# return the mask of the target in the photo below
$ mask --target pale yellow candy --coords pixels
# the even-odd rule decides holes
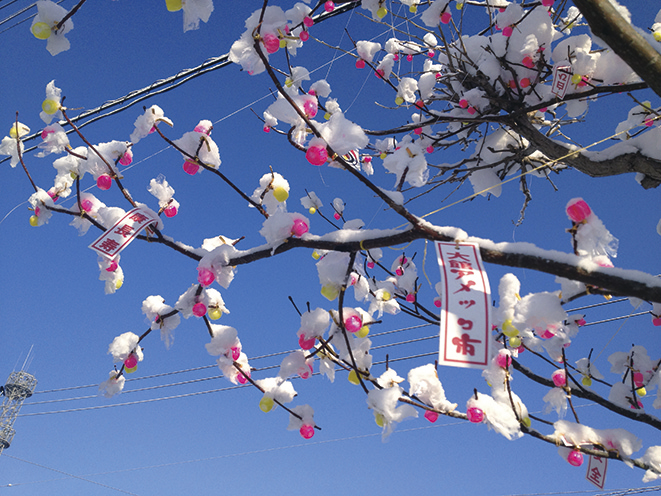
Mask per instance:
[[[43,22],[36,22],[31,28],[31,32],[37,39],[44,40],[48,39],[52,33],[51,28],[47,23]]]

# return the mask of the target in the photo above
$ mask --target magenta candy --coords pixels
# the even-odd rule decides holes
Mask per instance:
[[[441,15],[440,20],[440,22],[443,24],[448,24],[452,18],[451,13],[447,12],[445,12]]]
[[[652,322],[654,326],[661,326],[661,317],[655,317]]]
[[[363,69],[364,68],[366,64],[364,60],[362,59],[358,59],[355,64],[355,67],[359,69]]]
[[[496,362],[498,366],[502,368],[506,368],[510,366],[512,361],[511,357],[509,354],[505,353],[499,353],[496,357]]]
[[[316,101],[310,100],[306,100],[303,107],[305,112],[307,116],[313,118],[316,116],[318,109]]]
[[[459,107],[464,109],[468,107],[468,101],[465,99],[461,99],[459,102]]]
[[[248,381],[248,377],[250,377],[250,373],[245,373],[242,371],[237,374],[237,381],[241,384],[246,384]]]
[[[435,411],[427,410],[424,415],[425,419],[432,423],[436,422],[438,418],[439,414]]]
[[[204,124],[198,124],[194,129],[195,132],[203,133],[209,135],[211,131],[211,126]]]
[[[383,78],[385,71],[382,69],[377,69],[375,72],[375,76],[379,78]]]
[[[433,153],[434,151],[434,147],[431,145],[429,145],[426,149],[427,153]]]
[[[192,312],[195,316],[200,317],[204,316],[207,312],[207,308],[205,304],[201,302],[197,302],[193,307]]]
[[[484,414],[482,410],[480,408],[474,407],[470,407],[472,408],[468,408],[467,413],[468,420],[473,423],[478,423],[482,422],[484,418]]]
[[[86,212],[90,212],[91,211],[93,207],[93,203],[92,201],[88,199],[85,199],[81,201],[81,206],[82,210]]]
[[[306,153],[306,157],[309,162],[313,165],[318,166],[325,164],[328,158],[328,154],[326,148],[318,145],[309,147]]]
[[[415,301],[415,295],[411,293],[410,293],[406,295],[406,301],[410,303],[416,302]]]
[[[304,220],[300,219],[294,219],[293,225],[291,231],[291,233],[295,236],[299,237],[308,232],[309,228],[307,224]]]
[[[408,54],[406,58],[407,58],[407,61],[411,62],[413,60],[413,56],[412,54]]]
[[[553,5],[554,1],[555,0],[542,0],[542,5],[546,7],[549,7]]]
[[[308,31],[304,30],[299,35],[300,40],[304,42],[309,40],[309,35]]]
[[[306,350],[312,349],[315,345],[316,339],[317,338],[313,337],[309,339],[305,339],[305,335],[301,333],[301,335],[298,342],[301,349]]]
[[[97,187],[102,190],[109,190],[112,185],[112,180],[110,176],[106,174],[102,174],[104,175],[99,176],[97,180]]]
[[[335,5],[333,1],[329,0],[325,2],[324,7],[325,11],[330,13],[331,12],[335,9]]]
[[[200,167],[198,164],[189,160],[186,160],[183,165],[183,168],[186,173],[190,175],[195,175],[198,171]]]
[[[345,326],[346,330],[353,333],[357,332],[361,329],[362,325],[362,320],[360,316],[356,315],[352,315],[345,319]]]
[[[197,280],[202,286],[206,287],[213,283],[215,277],[214,273],[210,270],[206,268],[198,268],[198,275]]]
[[[340,220],[341,216],[341,214],[337,212],[335,212],[334,215],[335,220]]]
[[[46,128],[42,131],[41,136],[42,140],[46,140],[47,136],[54,133],[54,131],[55,130]]]
[[[118,266],[117,262],[113,260],[114,261],[111,261],[109,265],[106,269],[106,271],[111,272],[113,272],[117,270]]]
[[[397,277],[398,276],[402,276],[404,273],[403,269],[400,267],[398,267],[395,272],[396,272]]]
[[[280,41],[278,37],[270,33],[263,34],[263,42],[268,53],[271,54],[277,52],[280,47]]]
[[[644,378],[643,374],[639,372],[635,372],[633,375],[633,379],[634,383],[637,388],[641,387],[643,384]]]
[[[170,205],[164,209],[164,213],[166,217],[171,218],[177,215],[178,211],[176,206],[174,205]]]
[[[578,467],[578,466],[582,465],[583,461],[583,455],[580,451],[574,450],[568,454],[567,460],[570,465]]]
[[[502,31],[503,36],[508,37],[510,37],[511,36],[513,32],[513,28],[510,26],[506,26]]]
[[[231,351],[231,355],[233,360],[237,360],[240,358],[241,350],[239,347],[232,347],[230,351]]]
[[[553,382],[556,387],[562,387],[566,385],[566,375],[564,370],[563,369],[559,369],[554,372],[553,371],[552,378]]]
[[[393,54],[393,59],[394,61],[398,61],[399,59],[399,55],[400,54],[397,53]]]
[[[367,263],[367,267],[371,269],[373,269],[375,266],[375,262],[371,261]]]
[[[437,306],[435,307],[440,308],[442,306],[442,302],[441,302],[440,298],[435,298],[434,301],[434,306]]]
[[[128,369],[132,369],[137,366],[137,364],[138,360],[136,355],[132,353],[131,353],[124,362],[124,366]]]
[[[310,425],[306,425],[304,424],[300,429],[300,433],[303,438],[308,439],[312,438],[314,435],[314,427]]]
[[[587,203],[583,199],[578,198],[570,201],[566,208],[567,215],[572,221],[576,223],[580,223],[586,220],[591,214],[591,210]]]
[[[533,68],[534,66],[534,62],[532,58],[533,57],[527,56],[523,58],[522,63],[525,67],[529,68]]]
[[[313,369],[312,365],[308,363],[300,369],[299,369],[298,373],[301,378],[305,380],[312,376],[312,372],[313,374]]]
[[[122,156],[119,160],[119,163],[124,166],[129,166],[132,162],[133,156],[131,151],[127,150]]]
[[[555,336],[555,334],[549,330],[547,328],[540,336],[541,338],[546,339],[550,339]]]
[[[310,27],[314,25],[314,20],[309,16],[307,16],[303,19],[303,23],[306,27]]]

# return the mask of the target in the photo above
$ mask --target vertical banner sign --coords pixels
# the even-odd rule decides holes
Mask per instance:
[[[489,283],[481,258],[478,245],[474,243],[437,242],[436,247],[443,288],[441,298],[442,304],[440,324],[440,341],[439,364],[470,368],[485,368],[489,365],[491,341],[491,327],[490,318],[491,300]]]
[[[107,230],[96,240],[92,244],[88,246],[101,255],[112,260],[134,239],[142,229],[153,223],[158,223],[158,218],[152,210],[145,208],[137,207],[127,213],[113,226]]]
[[[559,64],[554,67],[553,72],[553,78],[552,87],[551,91],[559,98],[564,98],[569,85],[572,74],[571,66],[567,65],[561,65]]]
[[[598,457],[590,455],[589,460],[586,476],[586,479],[592,483],[600,489],[604,489],[608,461],[606,458]]]

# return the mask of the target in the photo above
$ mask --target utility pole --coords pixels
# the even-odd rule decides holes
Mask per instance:
[[[38,380],[32,375],[22,370],[10,374],[4,387],[0,386],[4,396],[3,402],[0,408],[0,455],[4,449],[9,447],[15,434],[13,427],[14,422],[19,412],[24,400],[32,395],[36,386]]]

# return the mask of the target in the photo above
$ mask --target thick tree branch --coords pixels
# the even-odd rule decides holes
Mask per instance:
[[[620,154],[612,158],[601,160],[595,160],[587,157],[579,151],[572,154],[573,149],[557,141],[550,139],[537,129],[533,125],[527,117],[513,119],[509,124],[512,129],[528,140],[533,146],[553,160],[562,159],[561,161],[581,172],[592,177],[605,177],[627,173],[636,172],[644,174],[645,178],[641,183],[646,189],[656,187],[661,183],[661,161],[652,158],[644,155],[640,152]]]
[[[661,96],[661,53],[657,52],[618,12],[609,0],[573,0],[575,4],[584,16],[594,34],[606,42],[613,51],[619,56],[642,78],[657,95]]]

